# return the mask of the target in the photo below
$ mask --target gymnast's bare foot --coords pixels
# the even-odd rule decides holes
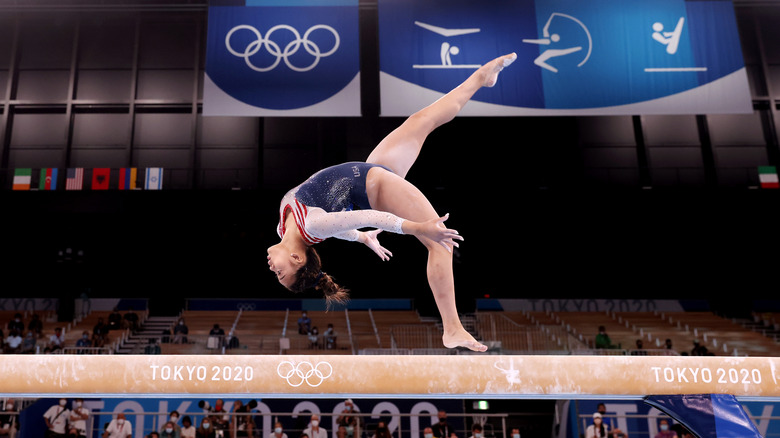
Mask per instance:
[[[474,339],[470,334],[463,329],[461,329],[456,332],[451,334],[445,333],[442,338],[444,346],[448,348],[464,347],[473,351],[482,352],[487,351],[487,347]]]
[[[484,72],[484,79],[482,85],[485,87],[492,87],[496,84],[499,73],[506,67],[513,63],[517,59],[517,55],[513,51],[513,53],[499,57],[479,68]]]

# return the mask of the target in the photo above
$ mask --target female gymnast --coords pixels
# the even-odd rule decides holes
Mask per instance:
[[[365,162],[346,163],[321,170],[285,195],[280,204],[278,231],[281,241],[267,249],[269,267],[280,283],[295,293],[310,288],[322,290],[329,305],[334,302],[347,302],[347,291],[335,283],[332,278],[321,270],[321,260],[312,245],[331,237],[364,243],[383,260],[388,260],[393,254],[379,244],[377,236],[382,230],[415,236],[428,250],[427,278],[443,323],[443,344],[448,348],[462,347],[477,351],[486,351],[487,347],[474,339],[462,326],[456,307],[451,249],[464,239],[455,231],[443,225],[449,215],[439,216],[423,193],[404,178],[418,156],[426,137],[436,128],[453,119],[479,88],[494,86],[500,71],[517,59],[514,53],[495,59],[479,68],[460,85],[432,104],[414,114],[378,144]],[[369,231],[358,231],[362,228],[374,228]]]

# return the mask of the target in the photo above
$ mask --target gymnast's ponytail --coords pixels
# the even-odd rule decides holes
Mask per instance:
[[[299,269],[295,283],[289,287],[294,292],[301,292],[307,289],[312,288],[323,291],[326,302],[326,309],[330,309],[335,304],[346,304],[349,300],[348,290],[336,284],[332,277],[321,270],[321,260],[318,254],[314,248],[309,246],[306,251],[306,255],[307,259],[305,265]]]

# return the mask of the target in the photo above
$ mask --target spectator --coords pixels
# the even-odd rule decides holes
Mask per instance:
[[[317,414],[313,414],[310,419],[309,427],[304,430],[304,433],[310,438],[327,438],[328,436],[326,429],[320,426],[320,419]]]
[[[106,428],[102,435],[103,438],[132,438],[132,427],[129,421],[127,421],[124,413],[118,413],[115,419],[112,419],[108,426]]]
[[[139,322],[139,318],[131,306],[123,317],[122,324],[123,328],[129,329],[131,332],[135,332],[137,330]]]
[[[239,400],[234,401],[234,415],[232,417],[231,429],[235,431],[235,437],[254,437],[254,418],[250,415],[252,402],[249,404],[245,405]]]
[[[511,431],[510,438],[520,438],[520,432],[518,428],[513,428]]]
[[[695,436],[686,428],[677,422],[676,424],[672,425],[671,428],[675,433],[678,438],[695,438]]]
[[[4,408],[5,408],[4,412],[0,416],[0,437],[6,438],[15,438],[18,431],[18,414],[15,410],[14,400],[7,399]]]
[[[314,349],[318,349],[320,345],[319,344],[319,334],[317,326],[313,327],[311,331],[308,335],[308,339],[310,344],[310,348]]]
[[[169,415],[169,422],[171,422],[177,434],[181,435],[181,428],[178,423],[178,422],[180,415],[178,411],[174,410]]]
[[[341,425],[339,425],[337,429],[337,432],[336,437],[339,438],[347,438],[347,430],[345,426]]]
[[[693,343],[694,347],[691,351],[691,356],[703,356],[707,355],[707,348],[703,346],[699,343],[698,339],[694,339]]]
[[[423,438],[434,438],[433,431],[433,429],[429,426],[427,427],[425,427],[423,431]]]
[[[9,331],[15,331],[18,333],[23,333],[25,328],[24,324],[22,321],[22,316],[20,313],[16,313],[11,321],[7,324],[7,328]]]
[[[635,350],[631,352],[631,355],[647,355],[647,350],[646,352],[643,348],[643,340],[641,339],[637,339],[635,344],[636,346]]]
[[[180,343],[184,343],[184,344],[188,343],[188,337],[187,339],[188,331],[188,327],[185,323],[182,317],[177,323],[173,329],[173,343],[179,344]]]
[[[118,311],[116,307],[115,307],[112,312],[108,317],[108,330],[116,330],[121,328],[122,319],[122,315]]]
[[[678,438],[676,433],[670,428],[668,420],[662,418],[659,422],[659,432],[655,436],[655,438]]]
[[[157,355],[162,354],[161,348],[159,344],[157,343],[157,339],[155,338],[149,338],[148,340],[148,344],[145,348],[144,350],[144,354],[151,355]],[[167,438],[171,438],[169,437],[164,437]]]
[[[387,426],[385,422],[380,421],[379,423],[378,421],[377,427],[375,433],[372,438],[392,438],[392,435],[391,435]]]
[[[340,416],[337,418],[336,423],[340,426],[344,426],[346,434],[346,437],[353,438],[357,438],[361,437],[360,429],[361,424],[358,416],[354,415],[354,404],[350,398],[344,402],[344,408]]]
[[[298,320],[298,328],[299,334],[307,335],[311,331],[311,327],[312,321],[308,316],[306,311],[303,311],[300,318]]]
[[[33,314],[27,328],[30,331],[32,331],[36,338],[42,337],[43,325],[38,314]]]
[[[28,331],[22,343],[21,353],[26,354],[35,353],[35,349],[37,341],[37,337],[33,331]]]
[[[270,434],[269,438],[287,438],[287,436],[283,431],[282,425],[281,423],[277,421],[274,425],[274,429],[272,433]]]
[[[667,338],[665,341],[665,348],[668,350],[673,350],[672,341],[671,339]]]
[[[336,343],[337,335],[332,324],[329,323],[323,337],[325,344],[325,348],[330,350],[332,349],[336,349]]]
[[[9,334],[5,341],[5,345],[3,351],[7,353],[13,354],[21,352],[22,342],[22,338],[19,333],[16,329],[12,329]]]
[[[173,422],[169,421],[164,424],[162,429],[159,434],[161,438],[180,438],[180,435]]]
[[[89,332],[85,331],[82,334],[81,338],[77,339],[76,346],[79,347],[92,347],[92,343],[90,337]],[[86,353],[86,350],[79,350],[79,353],[82,354]]]
[[[599,349],[603,349],[614,348],[614,347],[609,336],[606,332],[605,326],[599,326],[598,333],[595,338],[595,348]]]
[[[471,432],[473,432],[469,438],[482,438],[484,437],[482,424],[476,423],[472,426]]]
[[[181,431],[180,434],[181,438],[196,438],[196,428],[192,425],[192,421],[189,416],[185,415],[182,419]]]
[[[219,325],[215,323],[209,333],[209,337],[207,343],[207,348],[213,349],[217,348],[221,348],[223,344],[225,333],[223,329]]]
[[[597,412],[593,414],[593,423],[586,428],[585,438],[607,438],[609,431],[609,427],[603,423],[601,414]]]
[[[210,410],[210,417],[212,428],[216,431],[221,431],[225,430],[229,428],[229,422],[230,418],[228,414],[224,408],[224,401],[221,399],[217,399],[214,406]]]
[[[67,403],[67,399],[60,399],[58,405],[53,405],[45,412],[43,416],[47,429],[45,434],[45,438],[61,438],[65,436],[69,412],[66,407]]]
[[[216,433],[211,422],[210,417],[206,416],[201,420],[200,427],[196,431],[196,438],[216,438]]]
[[[439,438],[448,438],[452,432],[455,432],[448,423],[447,420],[447,413],[441,409],[437,414],[438,418],[438,422],[432,425],[432,429],[434,437]]]
[[[64,346],[64,335],[61,327],[57,327],[54,329],[54,333],[50,336],[48,345],[47,346],[49,353],[60,349]]]
[[[146,435],[146,438],[160,438],[159,435],[159,433],[155,431],[153,431]]]
[[[93,346],[98,347],[103,347],[107,339],[109,328],[107,324],[105,324],[104,320],[101,316],[93,328]]]
[[[603,403],[599,403],[597,406],[597,411],[601,416],[603,424],[610,430],[615,434],[623,434],[626,436],[623,431],[618,428],[616,424],[613,423],[613,418],[608,417],[607,414],[606,405]]]
[[[72,409],[70,412],[69,421],[71,428],[74,432],[76,437],[81,438],[86,438],[87,430],[87,421],[89,420],[90,410],[83,406],[83,399],[78,398],[73,400]]]

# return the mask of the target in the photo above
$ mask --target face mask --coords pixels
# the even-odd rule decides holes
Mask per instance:
[[[166,433],[170,433],[169,434],[173,432],[173,429],[171,428],[167,428],[165,429]]]
[[[512,438],[520,438],[520,434],[514,434],[513,433]]]
[[[66,406],[67,401],[65,400],[60,400],[59,403],[60,406]]]
[[[429,434],[425,434],[424,437],[425,438],[433,438],[433,434],[427,433]]]
[[[313,427],[317,427],[318,425],[318,421],[316,420],[315,420],[311,421],[312,428]]]
[[[178,416],[176,416],[174,415],[170,417],[172,422],[176,422],[178,420]]]
[[[475,438],[482,438],[482,435],[484,434],[480,433],[476,433],[474,434]]]
[[[123,419],[118,419],[117,422],[118,425],[121,426],[123,425],[125,420]]]
[[[14,406],[13,404],[7,404],[6,406],[6,410],[13,410]]]
[[[82,406],[82,402],[75,402],[74,404],[77,408]]]
[[[665,425],[660,425],[660,430],[664,431],[668,430],[668,425],[663,424]]]
[[[203,428],[208,429],[210,426],[210,424],[208,423],[204,423],[202,424]]]
[[[274,429],[274,432],[278,434],[280,434],[282,432],[282,428],[277,427],[277,428]]]

